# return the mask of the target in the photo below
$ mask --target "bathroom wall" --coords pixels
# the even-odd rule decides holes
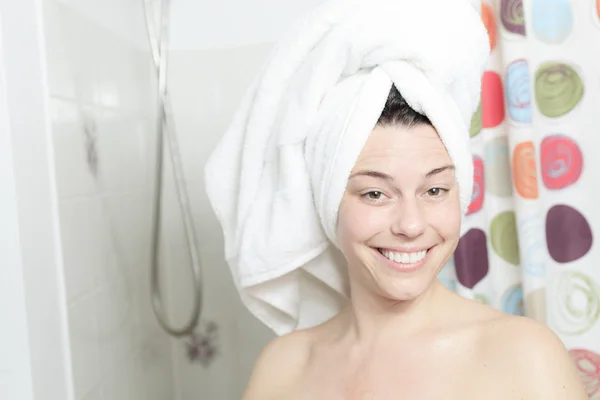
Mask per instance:
[[[5,58],[3,37],[5,31],[0,28],[0,186],[1,190],[0,201],[0,220],[2,224],[0,231],[0,273],[2,277],[0,281],[0,314],[5,324],[0,335],[0,398],[17,398],[25,400],[32,400],[33,392],[31,370],[29,355],[28,333],[26,323],[26,307],[23,286],[21,252],[19,244],[19,223],[12,150],[12,142],[7,99],[6,74],[4,63]],[[0,26],[5,27],[0,20]]]
[[[15,329],[3,330],[0,351],[0,398],[67,400],[146,400],[239,399],[257,355],[273,334],[252,317],[241,304],[223,257],[221,231],[205,197],[202,172],[207,156],[224,131],[241,97],[278,37],[290,21],[322,0],[304,1],[172,0],[170,79],[175,128],[180,142],[183,165],[197,229],[205,283],[203,323],[214,322],[218,327],[217,355],[205,364],[189,358],[183,341],[171,339],[158,327],[150,306],[149,272],[150,234],[155,138],[155,84],[146,35],[142,0],[19,0],[0,0],[2,44],[10,43],[12,47],[4,49],[7,79],[14,89],[9,92],[10,129],[0,135],[1,152],[2,216],[8,216],[0,234],[20,247],[2,254],[2,262],[10,260],[9,279],[1,281],[1,297],[12,302],[4,321]],[[187,319],[191,301],[191,277],[170,165],[167,161],[164,204],[162,261],[167,307],[173,323],[179,325]],[[7,41],[6,32],[15,40]],[[14,35],[21,28],[23,36]]]
[[[34,0],[0,0],[0,277],[0,398],[24,400],[37,399],[72,400],[70,353],[66,323],[66,306],[61,264],[61,252],[57,245],[59,240],[52,152],[46,95],[45,61],[39,2]]]
[[[172,2],[171,41],[169,60],[169,88],[172,100],[174,120],[181,148],[181,155],[199,237],[200,253],[205,276],[205,303],[203,320],[215,322],[219,328],[218,354],[207,367],[187,359],[183,347],[176,344],[174,348],[177,387],[182,400],[192,400],[201,394],[207,399],[240,399],[257,356],[267,342],[275,335],[254,318],[241,303],[223,255],[222,232],[204,193],[203,168],[209,154],[225,130],[245,91],[265,61],[273,44],[295,18],[322,2],[322,0],[299,1],[289,0],[225,0],[218,2],[206,0],[176,0]],[[172,252],[180,259],[171,263],[171,284],[178,294],[173,300],[172,306],[180,320],[185,318],[185,309],[189,310],[191,299],[189,286],[182,287],[180,282],[188,282],[190,276],[186,268],[186,259],[180,258],[184,254],[181,223],[175,221],[168,230]]]
[[[152,204],[153,146],[156,135],[154,114],[155,86],[146,32],[142,1],[102,0],[44,0],[42,4],[49,97],[48,102],[52,131],[63,265],[75,400],[165,400],[173,398],[173,371],[170,339],[159,328],[150,309],[149,268],[151,208]]]

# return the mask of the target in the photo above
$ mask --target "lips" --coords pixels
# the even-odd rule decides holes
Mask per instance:
[[[412,272],[421,269],[426,263],[432,250],[436,247],[434,245],[433,247],[426,249],[409,252],[404,252],[380,248],[371,248],[384,264],[385,264],[392,269],[402,272]]]

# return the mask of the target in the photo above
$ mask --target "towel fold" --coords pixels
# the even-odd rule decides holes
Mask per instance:
[[[455,166],[463,214],[467,209],[472,195],[473,169],[468,130],[471,118],[479,103],[481,78],[489,53],[489,41],[477,9],[467,0],[334,0],[326,3],[308,15],[275,47],[267,64],[247,93],[231,125],[211,155],[205,169],[205,181],[209,200],[222,226],[225,240],[225,256],[243,301],[253,314],[278,334],[319,324],[338,313],[348,294],[347,275],[343,258],[337,249],[336,226],[338,209],[352,168],[381,113],[393,84],[412,108],[428,117],[438,132]]]

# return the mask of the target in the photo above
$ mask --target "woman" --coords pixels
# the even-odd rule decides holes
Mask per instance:
[[[245,396],[246,400],[289,399],[497,399],[584,400],[587,396],[567,352],[559,339],[549,330],[530,319],[506,315],[492,308],[461,297],[445,288],[436,277],[453,253],[459,240],[461,214],[454,165],[436,131],[426,117],[413,111],[394,87],[390,94],[382,114],[353,168],[339,211],[338,234],[341,250],[347,262],[350,279],[351,301],[339,315],[322,325],[279,337],[265,349],[257,363]]]
[[[205,173],[208,196],[224,231],[226,257],[244,305],[257,317],[281,336],[266,348],[257,363],[244,398],[248,400],[291,399],[504,399],[582,400],[587,397],[562,343],[547,329],[531,320],[509,316],[449,292],[436,278],[456,248],[461,232],[461,218],[468,207],[473,189],[473,167],[468,126],[480,100],[481,77],[489,56],[489,39],[477,11],[465,0],[330,0],[305,19],[280,42],[242,104],[232,124],[211,155]]]

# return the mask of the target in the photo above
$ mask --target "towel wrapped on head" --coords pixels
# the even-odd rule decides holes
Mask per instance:
[[[243,302],[255,316],[280,335],[296,329],[318,325],[338,313],[348,294],[348,278],[343,258],[336,247],[337,212],[353,165],[382,112],[393,84],[414,110],[427,116],[437,131],[455,165],[463,215],[467,209],[472,195],[473,171],[468,128],[480,99],[481,78],[489,53],[488,37],[477,10],[468,0],[333,0],[324,4],[306,17],[276,46],[266,66],[249,90],[229,128],[209,158],[204,172],[208,197],[223,229],[225,242],[225,255]]]

